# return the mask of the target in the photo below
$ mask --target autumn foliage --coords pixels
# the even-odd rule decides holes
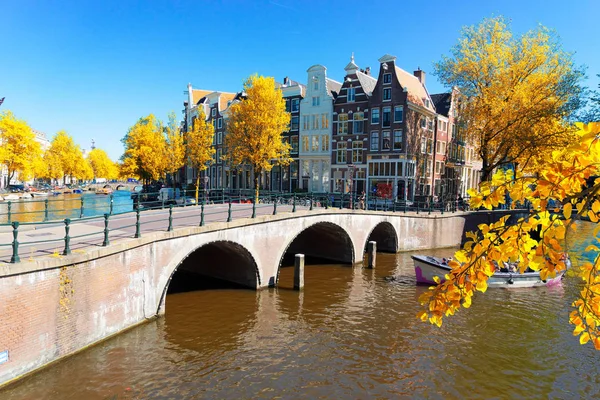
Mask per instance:
[[[196,118],[194,118],[192,129],[189,130],[186,135],[186,152],[188,161],[191,166],[199,171],[205,171],[214,160],[215,150],[212,146],[214,135],[214,126],[206,121],[206,117],[202,109],[200,109]],[[198,194],[200,174],[198,172],[196,182],[196,190],[195,194],[196,202],[198,202]]]
[[[9,181],[19,174],[20,179],[25,180],[31,177],[34,172],[34,166],[39,163],[41,156],[41,149],[40,145],[35,139],[35,135],[26,122],[15,117],[11,111],[0,113],[0,163],[6,166]]]

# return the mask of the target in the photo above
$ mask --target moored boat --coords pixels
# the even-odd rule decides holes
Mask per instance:
[[[521,274],[519,271],[513,272],[507,272],[497,271],[489,278],[487,282],[488,287],[507,288],[525,288],[541,286],[550,286],[559,283],[564,275],[565,271],[558,272],[554,278],[550,278],[546,280],[542,280],[538,271],[526,272]],[[422,255],[413,255],[412,258],[414,262],[415,273],[418,284],[435,285],[434,277],[438,276],[440,281],[444,281],[444,276],[451,271],[451,267],[447,265],[447,261],[441,258]],[[571,261],[566,262],[568,268]]]

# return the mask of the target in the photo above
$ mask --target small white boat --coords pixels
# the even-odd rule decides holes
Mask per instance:
[[[560,283],[565,271],[558,272],[555,277],[546,280],[542,280],[538,271],[526,272],[522,274],[518,272],[506,272],[498,271],[488,278],[487,285],[491,288],[525,288],[541,286],[551,286]],[[413,255],[412,258],[414,262],[415,273],[418,284],[435,285],[434,276],[438,276],[440,281],[444,281],[444,276],[450,272],[451,268],[447,264],[445,259],[430,256],[418,255]],[[566,264],[568,269],[571,261],[567,258]]]
[[[48,196],[48,192],[33,192],[31,193],[33,197],[46,197]]]
[[[20,199],[21,198],[21,194],[17,193],[11,193],[3,196],[5,201],[15,201]]]

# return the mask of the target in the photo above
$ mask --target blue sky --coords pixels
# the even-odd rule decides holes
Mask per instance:
[[[432,65],[456,43],[462,26],[476,24],[486,17],[501,15],[511,19],[515,33],[525,32],[540,23],[557,31],[566,50],[574,52],[575,63],[588,66],[588,86],[597,88],[600,69],[600,34],[597,23],[600,7],[599,0],[576,0],[567,2],[555,0],[449,1],[302,1],[296,0],[226,1],[58,0],[52,1],[8,0],[0,3],[0,97],[7,97],[0,110],[10,110],[50,137],[63,128],[84,148],[89,148],[92,139],[115,160],[123,151],[120,140],[139,117],[153,113],[165,121],[172,110],[180,117],[187,83],[191,82],[195,88],[237,92],[246,77],[254,73],[272,76],[281,81],[285,75],[305,83],[307,68],[316,63],[325,65],[331,78],[341,80],[352,51],[360,68],[371,66],[377,74],[377,59],[387,53],[397,56],[399,66],[411,72],[418,67],[427,72],[427,86],[432,94],[445,90],[431,73]]]

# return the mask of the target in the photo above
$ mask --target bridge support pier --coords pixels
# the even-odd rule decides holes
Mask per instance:
[[[367,250],[368,266],[369,269],[375,268],[376,264],[376,262],[377,242],[373,241],[369,241],[368,244]]]
[[[295,254],[294,273],[294,290],[302,290],[304,286],[304,272],[305,258],[304,254]]]

